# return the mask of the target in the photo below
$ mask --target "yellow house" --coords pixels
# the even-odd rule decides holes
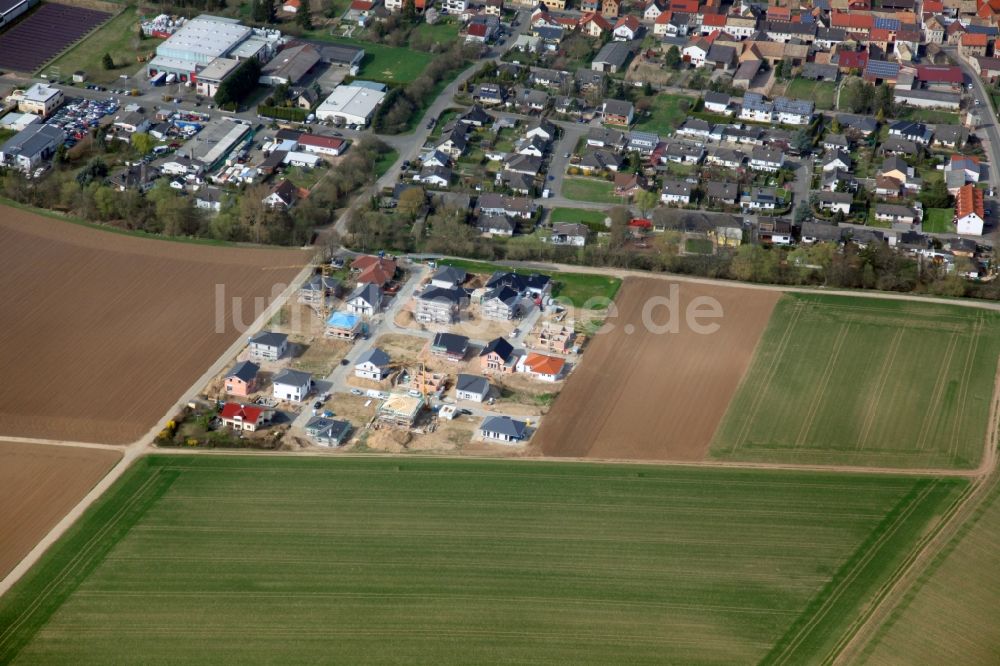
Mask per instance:
[[[742,243],[743,233],[741,228],[729,226],[717,226],[707,234],[717,248],[719,247],[738,248]]]

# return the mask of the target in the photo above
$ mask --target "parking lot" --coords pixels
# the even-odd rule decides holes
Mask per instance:
[[[48,119],[47,123],[61,128],[67,135],[66,146],[70,147],[89,133],[91,129],[99,125],[104,117],[115,114],[119,108],[119,102],[112,98],[105,100],[91,100],[78,98],[71,99]]]

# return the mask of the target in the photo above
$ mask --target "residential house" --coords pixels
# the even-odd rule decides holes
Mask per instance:
[[[386,352],[376,347],[369,350],[360,356],[355,363],[354,371],[355,376],[364,379],[375,381],[381,381],[389,374],[391,361],[389,356]]]
[[[480,214],[495,215],[503,215],[523,219],[530,219],[535,212],[536,208],[533,200],[527,197],[515,197],[492,193],[485,193],[479,196],[477,203],[477,208]]]
[[[364,325],[360,315],[355,313],[344,311],[335,311],[326,319],[324,333],[326,337],[351,341],[355,340],[364,330]]]
[[[583,15],[578,22],[578,28],[582,34],[594,38],[600,37],[612,31],[612,25],[605,17],[597,13],[592,12]]]
[[[481,424],[479,430],[481,437],[485,440],[507,444],[519,444],[528,438],[528,427],[525,422],[506,416],[488,416]]]
[[[784,97],[779,97],[774,100],[773,108],[775,119],[779,124],[794,125],[807,125],[812,122],[814,114],[814,103],[809,100],[804,100],[792,99]]]
[[[742,151],[725,148],[715,147],[706,157],[706,163],[731,169],[737,169],[741,168],[748,158]]]
[[[617,172],[623,163],[623,158],[616,153],[606,149],[592,149],[586,151],[578,163],[577,166],[583,174],[588,175],[606,171],[613,172]]]
[[[937,146],[951,150],[959,150],[964,146],[968,139],[968,130],[960,125],[948,125],[942,124],[935,127],[934,136],[934,141]]]
[[[512,236],[516,229],[516,224],[509,218],[505,215],[498,215],[486,214],[479,217],[476,222],[476,227],[481,233],[493,236]]]
[[[552,227],[548,242],[554,245],[581,247],[585,245],[590,231],[586,225],[578,223],[555,223]]]
[[[519,371],[526,373],[530,376],[541,381],[554,382],[562,379],[566,366],[565,360],[561,357],[551,356],[534,352],[530,352],[519,361]]]
[[[397,269],[396,261],[385,257],[379,257],[371,255],[362,255],[355,259],[350,266],[352,272],[357,273],[357,284],[375,284],[383,289],[393,278]]]
[[[853,165],[853,161],[849,153],[841,150],[837,150],[825,158],[822,164],[822,171],[825,173],[837,169],[849,171]]]
[[[457,287],[442,288],[431,285],[415,296],[414,318],[421,323],[443,323],[448,324],[457,321],[463,308],[468,305],[468,296],[464,289]]]
[[[460,362],[464,359],[468,351],[469,343],[469,339],[465,336],[449,333],[436,333],[429,347],[432,355],[454,362]]]
[[[682,205],[690,204],[692,191],[692,186],[688,183],[684,181],[672,179],[664,179],[660,195],[660,201],[665,204],[669,205],[673,204]]]
[[[492,387],[488,379],[482,376],[460,373],[457,376],[455,386],[455,394],[456,400],[462,400],[480,403],[484,402],[489,396]]]
[[[272,377],[273,395],[276,399],[297,402],[302,402],[308,395],[312,387],[313,381],[310,373],[285,368]]]
[[[676,129],[675,135],[689,137],[695,139],[708,140],[712,132],[712,125],[703,119],[697,118],[688,118]]]
[[[817,194],[817,205],[819,209],[828,211],[834,213],[841,213],[846,216],[850,214],[853,200],[852,194],[845,192],[821,192]]]
[[[481,371],[485,373],[492,373],[509,374],[516,371],[517,356],[512,345],[504,337],[498,337],[488,342],[479,355]]]
[[[661,141],[657,133],[635,131],[631,131],[629,135],[628,150],[645,155],[651,154]]]
[[[985,222],[984,191],[971,183],[960,188],[956,196],[955,211],[955,221],[957,233],[965,235],[982,235]]]
[[[967,32],[961,36],[959,43],[959,52],[968,59],[972,59],[978,57],[983,57],[987,55],[987,49],[989,45],[989,37],[985,34],[979,33]]]
[[[755,233],[757,242],[762,244],[783,245],[790,245],[794,240],[791,225],[787,222],[783,220],[778,220],[771,218],[760,218],[755,229]]]
[[[207,186],[198,188],[193,197],[196,208],[217,212],[221,210],[226,194],[222,189],[212,186]]]
[[[377,284],[371,283],[359,283],[354,290],[346,297],[344,302],[346,310],[350,313],[366,317],[371,317],[382,311],[383,292],[382,288]]]
[[[284,356],[288,351],[289,344],[287,335],[282,333],[276,333],[268,331],[262,331],[249,338],[249,355],[251,359],[257,360],[276,361]]]
[[[897,156],[890,156],[884,160],[879,172],[879,177],[892,179],[898,181],[904,189],[911,191],[919,192],[922,182],[920,178],[916,176],[915,169],[907,164],[904,160]]]
[[[879,149],[884,155],[894,155],[916,157],[922,152],[922,148],[918,146],[915,142],[896,136],[889,136],[882,144]]]
[[[898,121],[889,126],[889,136],[902,138],[926,146],[930,144],[933,137],[933,131],[928,128],[925,124],[911,121]]]
[[[723,93],[709,91],[704,94],[704,107],[706,111],[713,113],[720,114],[730,115],[734,112],[730,108],[731,100],[731,96]]]
[[[743,194],[740,204],[745,210],[758,211],[773,211],[778,207],[779,203],[775,187],[754,187],[748,192]]]
[[[706,199],[711,203],[730,205],[735,205],[739,196],[739,188],[737,184],[731,182],[707,181],[704,186]]]
[[[312,276],[305,281],[299,289],[297,293],[298,297],[298,302],[316,307],[325,307],[330,297],[336,297],[339,293],[341,286],[341,282],[336,278],[316,274]]]
[[[484,286],[488,289],[492,289],[503,286],[509,287],[520,293],[525,294],[534,299],[540,300],[551,292],[552,284],[551,279],[547,276],[534,273],[526,274],[498,271],[491,275]]]
[[[320,445],[334,447],[342,445],[347,438],[351,430],[350,422],[319,416],[314,416],[309,419],[305,426],[306,435]]]
[[[645,178],[642,174],[630,173],[622,173],[620,172],[615,174],[614,180],[615,196],[631,198],[640,192],[645,190],[647,184]]]
[[[500,321],[508,321],[514,318],[519,314],[521,297],[520,292],[509,286],[503,285],[487,290],[481,298],[481,310],[483,318]]]
[[[761,147],[755,147],[751,153],[749,167],[754,170],[773,173],[778,171],[784,167],[784,154],[782,152]]]
[[[899,224],[914,224],[920,221],[921,217],[917,210],[909,206],[881,203],[876,203],[874,209],[875,219],[881,222],[888,223],[892,225]]]
[[[160,174],[159,169],[144,162],[131,163],[113,173],[109,179],[111,185],[121,192],[132,189],[142,192],[146,192],[152,188]]]
[[[223,424],[236,430],[253,432],[270,423],[274,415],[274,411],[264,407],[228,402],[223,405],[219,413],[219,417]]]
[[[224,382],[225,392],[229,395],[241,397],[247,397],[256,391],[258,375],[260,366],[250,361],[241,361],[231,368],[224,378]]]
[[[0,147],[0,164],[28,173],[53,157],[59,146],[64,144],[66,140],[66,134],[55,125],[34,123],[29,125],[5,142]]]
[[[641,27],[639,20],[635,15],[627,15],[619,18],[613,29],[613,33],[615,40],[628,41],[636,39],[639,34]]]
[[[627,126],[631,124],[634,118],[634,108],[631,102],[614,99],[610,99],[603,102],[601,110],[603,122],[614,125],[618,125]]]
[[[592,147],[608,148],[612,150],[619,151],[623,149],[626,144],[626,135],[621,131],[616,129],[603,127],[592,127],[588,130],[587,139],[587,146]]]
[[[468,279],[468,273],[461,269],[450,266],[441,266],[432,274],[430,282],[431,286],[444,289],[457,288]]]
[[[268,195],[262,201],[263,204],[271,208],[283,208],[287,209],[292,207],[297,199],[298,195],[298,189],[291,181],[283,179],[273,186]]]
[[[414,176],[413,180],[427,185],[443,189],[449,187],[452,177],[452,171],[449,167],[437,166],[424,166],[420,173]]]
[[[769,123],[773,121],[774,115],[774,104],[765,100],[763,96],[757,93],[748,93],[744,95],[739,117],[744,120]]]
[[[566,326],[550,321],[542,324],[536,338],[536,346],[544,350],[561,354],[566,354],[570,352],[575,335],[575,332],[572,327]]]
[[[690,145],[676,141],[670,141],[663,145],[662,152],[659,157],[660,161],[692,165],[701,163],[705,156],[705,149],[699,145]],[[654,150],[654,157],[658,155]]]

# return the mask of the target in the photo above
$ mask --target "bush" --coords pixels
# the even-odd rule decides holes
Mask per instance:
[[[257,114],[267,118],[299,122],[303,122],[308,115],[308,111],[294,107],[281,107],[262,105],[257,106]]]

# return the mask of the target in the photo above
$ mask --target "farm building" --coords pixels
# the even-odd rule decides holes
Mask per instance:
[[[390,425],[407,428],[412,427],[424,404],[424,397],[405,394],[393,394],[378,407],[377,417],[380,422]]]
[[[368,85],[359,85],[359,81],[348,85],[338,86],[316,110],[315,114],[318,120],[340,121],[345,124],[367,125],[375,111],[386,95],[385,91]]]
[[[485,418],[478,430],[484,439],[507,444],[516,444],[524,441],[528,436],[528,428],[526,423],[507,416],[492,416]]]
[[[325,446],[340,446],[345,440],[349,434],[351,429],[351,424],[345,421],[316,416],[311,418],[306,424],[305,428],[306,434],[318,444]]]
[[[273,410],[260,407],[235,403],[225,403],[219,415],[224,424],[236,430],[255,431],[272,420],[274,414]]]

